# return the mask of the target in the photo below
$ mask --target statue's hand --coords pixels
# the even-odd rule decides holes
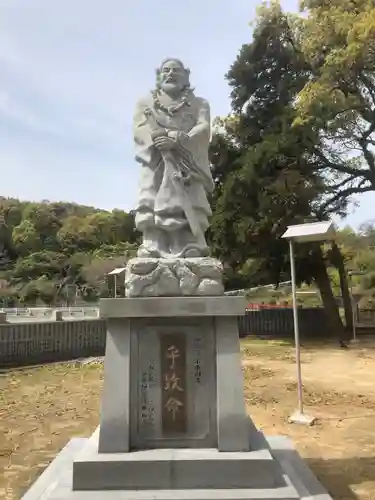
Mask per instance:
[[[177,135],[177,141],[183,144],[189,141],[189,136],[185,132],[179,131]]]
[[[167,151],[175,148],[176,146],[176,141],[171,138],[166,136],[161,136],[163,137],[159,137],[155,138],[154,143],[155,147],[160,151]]]
[[[163,137],[167,136],[167,134],[166,130],[162,128],[160,128],[153,130],[151,133],[151,137],[154,142],[156,138]]]
[[[177,131],[173,130],[168,132],[168,137],[169,137],[176,141],[176,143],[184,144],[188,142],[189,138],[188,134],[182,131]]]

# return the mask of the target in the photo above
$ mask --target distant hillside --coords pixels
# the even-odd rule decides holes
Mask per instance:
[[[0,304],[11,304],[20,303],[33,304],[39,302],[47,303],[64,302],[71,300],[71,294],[77,290],[82,298],[96,300],[99,296],[108,294],[108,287],[104,275],[119,263],[124,263],[128,257],[134,254],[138,243],[139,234],[135,230],[133,213],[128,213],[121,210],[106,211],[72,203],[43,201],[39,203],[22,201],[16,199],[0,197],[0,279],[2,284],[0,288]]]
[[[135,255],[140,237],[134,226],[134,214],[120,210],[106,211],[72,203],[43,201],[38,203],[0,197],[0,306],[21,304],[34,305],[38,303],[48,304],[73,303],[76,293],[83,301],[96,300],[111,293],[109,287],[114,285],[106,279],[107,273],[116,267],[123,265],[129,257]],[[338,232],[338,242],[344,257],[346,269],[360,271],[365,273],[351,278],[353,291],[363,295],[362,306],[371,306],[375,301],[375,224],[368,223],[355,232],[349,227]],[[330,266],[329,271],[335,295],[340,296],[338,271]],[[269,299],[275,299],[271,293]]]

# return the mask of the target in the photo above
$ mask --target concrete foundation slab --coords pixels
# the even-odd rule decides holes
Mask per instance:
[[[326,491],[300,457],[288,439],[283,437],[273,437],[267,439],[272,457],[282,468],[285,485],[280,487],[264,489],[246,488],[205,489],[188,487],[183,489],[167,489],[129,490],[73,491],[72,479],[73,475],[73,462],[80,456],[87,444],[88,440],[74,439],[64,448],[52,463],[42,474],[23,497],[22,500],[218,500],[332,500],[331,496]],[[251,464],[249,464],[248,475],[252,474]]]
[[[315,417],[306,414],[299,411],[295,411],[289,418],[289,423],[301,424],[302,425],[312,426],[316,420]]]
[[[268,448],[247,452],[220,452],[216,449],[167,449],[139,450],[126,453],[98,453],[98,431],[87,442],[78,457],[74,459],[73,470],[73,490],[145,490],[170,489],[174,490],[195,489],[226,489],[230,488],[245,489],[265,489],[281,487],[286,485],[280,464],[274,460]]]

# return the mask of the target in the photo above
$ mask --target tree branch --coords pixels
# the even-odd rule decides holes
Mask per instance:
[[[375,85],[371,82],[371,78],[368,78],[366,74],[362,71],[361,71],[358,76],[358,77],[362,84],[367,90],[372,100],[372,104],[375,105]]]
[[[362,176],[371,183],[371,177],[370,173],[366,170],[360,169],[337,163],[333,163],[329,160],[326,157],[322,152],[316,149],[314,152],[319,159],[321,160],[322,164],[316,166],[317,169],[322,170],[328,168],[338,171],[338,172],[357,177]]]
[[[374,189],[375,189],[375,159],[374,154],[368,149],[368,145],[367,140],[363,139],[359,141],[359,143],[363,151],[363,155],[369,167],[370,172],[369,173],[369,180],[371,183]]]
[[[364,187],[356,186],[358,187],[353,187],[340,191],[330,198],[321,206],[321,210],[324,212],[328,206],[339,201],[341,199],[347,198],[353,195],[365,193],[366,192],[375,191],[375,190],[374,186],[368,186]]]

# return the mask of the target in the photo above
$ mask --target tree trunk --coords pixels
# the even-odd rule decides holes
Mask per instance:
[[[353,315],[351,295],[350,295],[348,282],[347,275],[345,268],[344,261],[341,251],[336,242],[332,242],[332,249],[333,265],[337,268],[339,275],[341,292],[345,314],[346,332],[347,339],[349,339],[352,331],[353,331]]]
[[[333,294],[331,284],[326,267],[321,248],[319,245],[314,252],[316,260],[315,265],[315,274],[314,278],[317,286],[319,289],[326,314],[327,314],[328,324],[330,330],[329,334],[336,337],[341,341],[345,339],[345,330],[339,313],[338,306]]]

